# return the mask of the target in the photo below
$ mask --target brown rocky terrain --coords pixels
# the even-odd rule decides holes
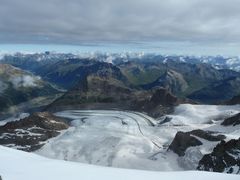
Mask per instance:
[[[48,112],[40,112],[38,113],[34,113],[28,117],[25,118],[18,121],[9,122],[3,126],[0,127],[0,144],[5,146],[12,147],[22,150],[27,151],[33,151],[38,149],[44,145],[47,140],[60,134],[60,131],[68,128],[68,126],[67,122],[63,119],[55,116]]]

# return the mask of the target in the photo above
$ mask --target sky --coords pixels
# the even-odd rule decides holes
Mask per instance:
[[[13,49],[20,45],[27,44],[28,46],[34,44],[39,46],[50,45],[62,45],[75,48],[92,47],[101,49],[102,45],[111,47],[117,45],[122,50],[128,48],[151,51],[161,51],[181,53],[218,54],[233,54],[240,55],[240,0],[20,0],[0,0],[0,48],[4,50],[8,48]],[[32,49],[37,46],[31,46]]]

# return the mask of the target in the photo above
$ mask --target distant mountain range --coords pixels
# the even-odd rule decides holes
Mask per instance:
[[[69,90],[78,89],[79,85],[81,86],[87,82],[98,82],[91,86],[89,91],[96,91],[102,87],[100,79],[106,84],[106,83],[116,87],[108,90],[108,94],[113,94],[110,96],[104,96],[104,99],[112,99],[114,93],[116,97],[121,91],[132,92],[141,92],[140,94],[158,87],[165,88],[171,93],[179,98],[186,98],[197,102],[210,104],[215,103],[220,103],[240,94],[240,72],[230,70],[234,68],[226,66],[232,64],[229,59],[218,56],[214,58],[210,57],[173,56],[169,56],[136,54],[92,54],[88,56],[79,56],[71,54],[60,54],[48,52],[44,53],[26,55],[24,54],[6,55],[1,61],[1,63],[10,64],[26,71],[29,71],[43,80],[56,85],[56,87]],[[236,69],[238,60],[237,60],[234,66]],[[95,88],[91,90],[91,87]]]
[[[51,62],[55,62],[59,60],[68,59],[78,58],[83,59],[88,59],[101,61],[116,64],[123,62],[136,61],[158,62],[163,63],[167,62],[169,60],[180,62],[183,62],[195,64],[204,63],[209,64],[214,67],[218,69],[231,69],[236,71],[240,71],[240,57],[236,56],[199,56],[177,55],[161,55],[158,53],[146,53],[142,52],[136,53],[132,52],[114,53],[108,53],[94,52],[82,53],[82,52],[71,54],[73,53],[59,53],[46,51],[41,53],[13,53],[11,54],[3,53],[0,55],[0,59],[4,61],[17,63],[16,61],[17,60],[21,59],[21,62],[18,62],[19,65],[24,66],[28,64],[25,64],[31,61],[34,64],[24,68],[32,68],[36,65],[36,61],[42,64]]]

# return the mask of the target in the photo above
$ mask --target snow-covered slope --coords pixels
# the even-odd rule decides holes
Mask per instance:
[[[232,126],[234,125],[224,126],[223,127],[222,122],[226,119],[235,115],[239,113],[240,109],[239,105],[232,106],[200,105],[196,105],[182,104],[176,108],[174,113],[162,118],[162,123],[166,117],[167,117],[168,121],[162,125],[169,126],[180,126],[180,131],[185,132],[181,138],[180,134],[174,138],[175,142],[179,143],[179,146],[172,149],[174,150],[183,148],[180,146],[185,146],[183,142],[187,140],[187,133],[193,133],[189,136],[202,143],[200,145],[194,144],[196,145],[190,143],[190,139],[188,139],[188,146],[184,153],[184,155],[179,157],[177,161],[180,166],[185,169],[199,168],[199,161],[207,154],[212,153],[215,148],[221,142],[222,138],[227,142],[231,140],[237,140],[240,136],[240,125]],[[235,173],[239,174],[240,171],[228,171],[226,170],[234,167],[226,163],[226,167],[224,171],[221,170],[225,168],[219,169],[218,172],[228,172]],[[189,127],[190,130],[186,131],[186,127]],[[238,147],[233,145],[233,149]],[[240,169],[239,165],[238,167],[234,169]],[[238,159],[236,156],[236,162]],[[216,167],[214,171],[217,171]],[[219,140],[216,139],[218,136]],[[220,161],[219,159],[215,161]]]
[[[204,124],[208,125],[218,120],[222,120],[227,117],[229,117],[239,112],[240,108],[240,105],[232,106],[209,105],[196,105],[186,104],[182,104],[178,106],[175,109],[174,113],[166,116],[172,119],[171,120],[168,124],[178,125],[182,125],[195,126],[195,124],[198,129],[200,124],[204,125]]]
[[[172,120],[168,121],[170,122],[164,123],[165,126],[182,126],[181,131],[185,131],[186,127],[186,126],[193,130],[194,129],[200,129],[208,131],[215,131],[220,133],[226,136],[228,141],[228,139],[238,139],[240,136],[240,126],[223,126],[220,124],[224,121],[223,120],[236,114],[240,112],[240,105],[229,106],[213,105],[199,105],[181,104],[175,108],[175,112],[173,114],[165,116],[161,120],[167,117]]]
[[[211,180],[215,179],[222,180],[228,179],[229,180],[238,180],[240,176],[234,175],[224,174],[204,172],[189,171],[187,172],[158,172],[144,171],[134,170],[118,169],[106,167],[100,167],[96,166],[64,161],[48,159],[37,155],[16,150],[0,146],[0,174],[3,180],[69,180],[113,180],[111,179],[120,180],[129,180],[135,179],[139,180],[154,179],[159,179],[176,180],[180,178],[187,180],[192,180],[193,178],[196,180]]]

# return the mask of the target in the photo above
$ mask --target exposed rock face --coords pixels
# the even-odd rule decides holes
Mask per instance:
[[[194,130],[190,132],[189,133],[196,136],[209,141],[220,141],[225,139],[226,137],[223,135],[212,135],[215,133],[210,131],[205,131],[198,129],[196,130]]]
[[[227,126],[231,126],[229,125],[235,126],[240,124],[240,113],[237,114],[231,117],[224,120],[221,124],[222,125]]]
[[[141,102],[137,101],[135,104],[135,108],[134,110],[147,112],[150,116],[155,117],[159,117],[165,114],[168,114],[173,112],[175,106],[179,104],[180,100],[175,96],[168,91],[167,89],[163,88],[157,88],[152,91],[154,92],[149,91],[147,96],[146,94],[144,95],[143,93],[143,97],[146,98]]]
[[[175,137],[171,144],[170,143],[169,149],[171,150],[180,156],[184,156],[185,154],[186,149],[192,146],[197,146],[202,145],[201,141],[200,141],[196,138],[191,136],[190,133],[178,132]]]
[[[194,131],[186,132],[181,132],[181,131],[176,134],[175,137],[169,147],[170,151],[171,150],[180,156],[184,156],[185,155],[185,151],[190,147],[192,147],[202,145],[202,142],[195,137],[194,136],[210,141],[220,141],[226,138],[224,135],[218,135],[214,136],[213,134],[214,132],[199,130],[192,130]]]
[[[63,130],[68,128],[68,124],[61,118],[59,118],[47,112],[41,112],[39,113],[34,113],[28,117],[25,118],[18,121],[10,122],[0,127],[0,144],[5,146],[12,147],[22,150],[27,151],[33,151],[38,149],[45,144],[43,142],[50,138],[54,137],[58,135],[60,130]]]
[[[238,174],[240,173],[240,138],[237,140],[231,140],[227,142],[223,141],[217,145],[214,149],[212,153],[206,155],[200,160],[199,165],[197,168],[199,170],[209,171],[218,172],[224,172]]]
[[[177,105],[178,102],[178,98],[171,94],[170,92],[163,88],[160,88],[155,91],[155,92],[152,96],[150,100],[150,102],[154,104],[155,105],[159,105],[159,104],[168,106]]]

